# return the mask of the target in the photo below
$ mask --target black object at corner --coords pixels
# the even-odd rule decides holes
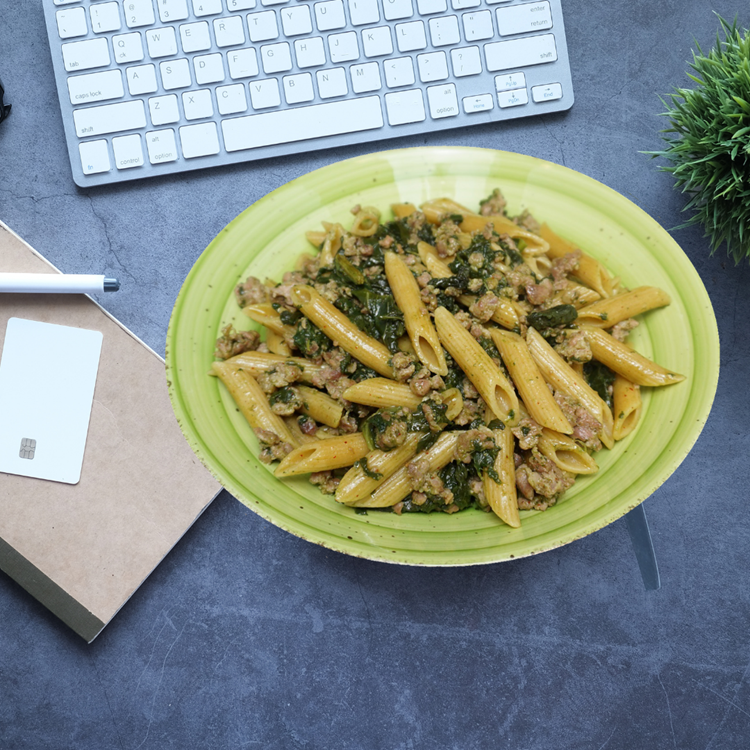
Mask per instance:
[[[5,104],[3,99],[4,95],[4,89],[1,79],[0,81],[0,123],[8,117],[10,113],[11,109],[11,104]]]

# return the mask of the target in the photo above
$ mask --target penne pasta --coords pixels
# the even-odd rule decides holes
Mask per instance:
[[[270,352],[279,355],[286,357],[291,356],[291,350],[283,336],[272,329],[268,328],[266,334],[266,344]]]
[[[499,449],[494,465],[494,469],[499,481],[497,481],[485,471],[482,478],[485,497],[492,511],[509,526],[516,528],[520,527],[520,516],[517,501],[517,496],[515,476],[514,449],[513,435],[508,428],[504,430],[494,430],[493,435]]]
[[[386,276],[396,301],[404,316],[405,325],[413,347],[420,361],[434,373],[445,376],[448,372],[444,352],[428,311],[421,299],[419,287],[409,268],[399,256],[392,252],[384,252]]]
[[[422,399],[412,392],[408,385],[385,378],[371,378],[354,384],[345,390],[342,395],[344,399],[356,403],[377,408],[393,406],[402,406],[412,410],[416,409]]]
[[[244,369],[255,377],[272,371],[280,365],[289,365],[300,369],[300,379],[304,382],[311,383],[315,375],[321,371],[323,365],[318,365],[308,360],[298,357],[290,357],[269,352],[247,351],[228,359],[225,363]]]
[[[594,358],[625,378],[636,384],[643,386],[663,386],[680,382],[685,379],[684,376],[662,367],[643,356],[624,343],[619,341],[603,330],[588,324],[580,325],[590,346]]]
[[[246,306],[242,308],[243,313],[248,317],[273,332],[281,336],[284,334],[284,325],[281,321],[280,314],[273,307],[270,303],[259,303]]]
[[[298,384],[297,388],[303,400],[303,405],[301,410],[304,414],[329,427],[335,428],[339,426],[344,410],[343,405],[325,393],[316,389]]]
[[[515,390],[503,373],[475,339],[454,317],[445,307],[438,307],[435,312],[435,318],[438,334],[445,347],[472,383],[497,418],[506,421],[512,421],[518,408],[518,400]]]
[[[384,345],[361,331],[342,313],[312,287],[303,285],[294,285],[291,294],[293,302],[307,318],[327,336],[338,343],[343,349],[367,366],[384,376],[389,377],[393,374],[390,360],[392,355]]]
[[[395,218],[399,219],[411,215],[418,210],[415,205],[411,203],[399,203],[397,204],[391,204],[391,210]]]
[[[242,368],[234,366],[228,362],[213,362],[212,369],[227,389],[238,408],[254,431],[259,430],[276,435],[280,441],[288,443],[293,446],[298,445],[298,441],[289,430],[282,418],[271,410],[267,397],[251,374]]]
[[[613,411],[614,421],[613,436],[616,441],[622,440],[635,429],[639,421],[642,409],[642,403],[640,391],[640,387],[618,374],[615,378],[613,386]]]
[[[573,432],[573,428],[554,398],[542,376],[523,338],[511,332],[492,329],[490,333],[506,367],[531,417],[540,425],[569,435]]]
[[[643,286],[590,304],[578,310],[578,322],[602,328],[608,329],[620,322],[651,310],[670,304],[671,300],[668,294],[662,290],[654,287]]]
[[[595,459],[574,440],[570,436],[545,428],[539,438],[538,449],[543,455],[551,460],[562,470],[575,474],[589,474],[596,473],[598,469]]]
[[[333,470],[349,466],[366,456],[370,452],[362,433],[353,433],[330,438],[299,446],[283,458],[274,473],[278,477],[287,477],[302,474]]]

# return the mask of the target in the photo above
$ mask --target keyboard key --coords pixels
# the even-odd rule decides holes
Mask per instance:
[[[109,172],[111,168],[108,145],[106,140],[98,140],[84,142],[79,144],[79,151],[82,169],[84,174],[89,175]]]
[[[473,46],[466,48],[455,48],[451,50],[451,59],[454,75],[458,78],[467,76],[476,75],[482,72],[481,57],[479,47]]]
[[[272,10],[247,15],[247,19],[250,39],[253,42],[269,41],[278,38],[279,34],[276,18],[276,13]]]
[[[376,91],[382,87],[379,66],[376,62],[371,62],[360,65],[350,66],[350,74],[353,91],[358,94]]]
[[[187,0],[157,0],[157,4],[160,18],[163,22],[170,22],[186,20],[189,16]]]
[[[417,62],[420,80],[423,83],[445,80],[449,75],[446,54],[442,51],[423,54],[417,56]]]
[[[226,150],[232,152],[278,144],[295,142],[341,134],[375,130],[383,127],[383,118],[379,96],[372,96],[358,99],[337,101],[231,119],[221,122]],[[305,122],[305,128],[300,127],[300,122]]]
[[[293,67],[291,55],[291,49],[289,43],[285,42],[269,45],[265,45],[260,48],[260,56],[264,72],[269,75],[276,73],[289,71]]]
[[[308,102],[314,100],[314,92],[311,73],[304,73],[284,77],[282,81],[283,85],[285,101],[289,104],[298,104]]]
[[[406,52],[424,49],[427,45],[424,24],[421,20],[407,23],[395,25],[395,30],[397,45],[400,52]]]
[[[433,18],[429,20],[430,35],[433,46],[437,47],[456,44],[460,43],[460,36],[457,16],[445,16],[447,17]]]
[[[377,0],[348,0],[349,15],[352,25],[357,26],[373,23],[378,23],[380,20],[380,13]]]
[[[422,92],[419,88],[386,94],[385,100],[389,124],[393,126],[398,125],[420,122],[426,119]]]
[[[346,27],[346,20],[344,12],[344,8],[342,0],[327,0],[324,2],[315,3],[314,8],[316,24],[319,31],[327,31],[340,29]]]
[[[209,30],[209,24],[205,21],[188,24],[184,24],[179,27],[182,48],[185,53],[190,53],[207,50],[211,48],[211,40]]]
[[[244,29],[243,19],[239,16],[232,16],[227,18],[217,19],[213,20],[214,32],[214,36],[217,46],[221,48],[244,44],[246,39]]]
[[[173,129],[166,129],[165,130],[153,131],[147,132],[145,137],[150,164],[168,163],[178,160],[178,153],[175,140],[175,134]]]
[[[152,0],[127,0],[124,6],[126,25],[130,28],[137,28],[154,24],[155,19]]]
[[[134,96],[156,92],[158,88],[155,66],[152,64],[130,67],[126,69],[126,75],[129,93]]]
[[[108,66],[111,61],[107,38],[97,38],[97,39],[68,43],[61,46],[64,66],[65,70],[70,72]]]
[[[281,5],[285,4],[289,2],[289,0],[261,0],[261,5],[266,6],[272,6]]]
[[[82,7],[74,8],[57,11],[56,16],[58,32],[61,39],[67,39],[81,36],[85,36],[88,32],[88,28],[85,11]]]
[[[384,65],[386,83],[389,88],[395,88],[403,86],[409,86],[415,84],[414,69],[411,57],[404,57],[387,60]]]
[[[175,31],[173,27],[169,26],[158,29],[147,31],[145,36],[150,58],[158,58],[176,55],[178,51]]]
[[[359,49],[356,32],[351,31],[340,34],[333,34],[328,37],[330,61],[335,64],[350,61],[356,61],[359,57]]]
[[[313,37],[303,40],[297,40],[294,44],[296,58],[298,67],[303,68],[320,66],[326,64],[326,59],[323,39],[320,37]]]
[[[400,20],[410,18],[413,14],[413,9],[412,0],[383,0],[384,12],[385,19],[389,21]]]
[[[89,12],[92,31],[95,33],[103,33],[121,30],[121,22],[119,4],[115,2],[102,2],[90,5]]]
[[[489,43],[484,46],[487,69],[492,72],[546,63],[557,60],[557,53],[554,36],[550,33],[516,40]]]
[[[286,36],[296,36],[304,34],[308,34],[312,32],[312,22],[309,7],[305,5],[301,5],[293,7],[285,8],[280,11],[283,31]]]
[[[496,91],[506,91],[521,88],[525,88],[526,85],[525,74],[521,72],[516,72],[497,76],[494,78]]]
[[[333,98],[346,95],[348,91],[346,76],[344,68],[337,68],[317,71],[316,76],[318,90],[320,98],[325,99]]]
[[[190,121],[212,117],[214,113],[211,91],[208,89],[201,89],[199,90],[184,92],[182,95],[183,108],[186,119]]]
[[[427,92],[430,114],[433,119],[441,119],[449,117],[454,117],[459,114],[459,110],[455,84],[450,83],[437,86],[428,87]]]
[[[241,113],[247,111],[248,107],[244,84],[233,84],[226,86],[218,87],[216,90],[217,103],[219,114],[223,116]]]
[[[222,0],[192,0],[193,12],[196,17],[201,17],[223,13]]]
[[[477,7],[481,4],[481,0],[451,0],[453,9],[458,10],[473,8]]]
[[[133,168],[143,166],[144,160],[140,135],[135,134],[127,136],[112,138],[112,145],[114,156],[115,165],[119,170]]]
[[[393,53],[393,47],[390,28],[384,26],[362,31],[362,35],[363,47],[365,56],[369,58],[389,55]]]
[[[418,10],[421,15],[427,15],[446,12],[447,8],[447,4],[446,0],[417,0]]]
[[[488,10],[463,14],[462,19],[464,30],[464,36],[467,42],[480,41],[492,38],[494,35],[494,30],[492,24],[492,13]]]
[[[121,72],[117,70],[110,70],[102,72],[69,77],[67,83],[71,103],[75,105],[119,98],[124,96],[124,91]]]
[[[536,103],[561,99],[563,94],[562,87],[560,83],[550,83],[550,84],[534,86],[531,90],[532,96],[532,100]]]
[[[225,75],[223,60],[223,56],[218,53],[208,55],[196,56],[193,60],[195,79],[198,85],[223,82]]]
[[[255,9],[256,5],[256,0],[226,0],[227,10],[230,12]]]
[[[102,135],[116,132],[142,128],[146,126],[145,112],[143,102],[139,100],[74,110],[73,115],[76,133],[81,138],[89,136]]]
[[[198,124],[185,126],[179,128],[179,135],[184,158],[189,159],[218,154],[220,148],[216,123],[212,122]]]
[[[162,81],[162,85],[165,90],[171,90],[189,87],[192,83],[188,60],[184,59],[176,59],[174,60],[160,63],[160,73]]]
[[[137,62],[144,59],[144,53],[141,34],[137,32],[127,34],[114,36],[112,39],[115,57],[115,62],[120,63]]]
[[[246,48],[227,53],[227,59],[230,77],[235,80],[243,78],[256,76],[259,72],[255,48]]]
[[[264,79],[252,82],[249,87],[252,107],[257,110],[279,106],[281,102],[278,83],[274,77],[270,79]]]
[[[463,110],[468,114],[488,111],[492,110],[494,105],[492,96],[489,93],[475,96],[465,97],[462,100]]]
[[[501,108],[506,108],[526,105],[528,102],[528,94],[526,88],[497,93],[498,103]]]
[[[541,2],[524,3],[505,8],[499,8],[495,10],[499,35],[505,36],[551,29],[552,25],[552,20],[549,2],[545,1]]]
[[[179,121],[180,115],[177,96],[173,94],[149,98],[149,112],[152,125],[157,126],[175,123]]]

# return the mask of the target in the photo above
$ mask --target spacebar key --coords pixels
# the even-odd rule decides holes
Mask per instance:
[[[382,128],[384,124],[380,100],[376,95],[359,99],[332,102],[291,109],[256,114],[222,121],[222,127],[226,151],[230,152],[329,136]]]

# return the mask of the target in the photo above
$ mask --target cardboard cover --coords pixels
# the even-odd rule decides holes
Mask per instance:
[[[9,318],[16,317],[101,331],[103,343],[80,481],[74,485],[0,473],[0,568],[87,641],[94,639],[216,496],[221,487],[195,456],[180,431],[169,400],[163,360],[88,296],[77,294],[0,294],[0,352]],[[0,272],[55,273],[59,272],[0,221]],[[54,378],[55,364],[45,361],[43,341],[39,344],[38,357],[30,366],[48,368]]]

